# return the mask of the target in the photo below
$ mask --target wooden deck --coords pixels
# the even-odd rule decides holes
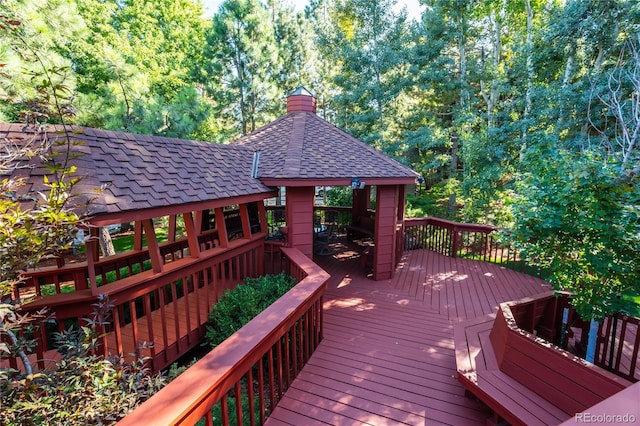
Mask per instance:
[[[464,387],[457,381],[453,331],[454,324],[496,312],[499,303],[541,293],[549,289],[544,281],[486,263],[445,257],[426,250],[406,252],[394,279],[376,282],[365,276],[359,261],[360,247],[342,241],[334,244],[332,256],[317,256],[315,261],[332,275],[325,299],[325,323],[324,340],[267,421],[267,425],[358,424],[384,425],[409,424],[449,424],[454,425],[485,424],[491,413],[484,405],[465,396]]]

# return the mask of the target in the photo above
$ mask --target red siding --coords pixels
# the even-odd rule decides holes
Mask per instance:
[[[395,233],[396,226],[398,201],[399,195],[397,186],[377,186],[376,196],[375,246],[374,259],[374,271],[373,278],[376,280],[390,279],[393,275],[395,264],[395,246],[396,242]]]
[[[287,239],[289,247],[295,247],[311,259],[313,256],[313,207],[314,187],[293,187],[287,188],[286,213],[286,218],[288,233]]]

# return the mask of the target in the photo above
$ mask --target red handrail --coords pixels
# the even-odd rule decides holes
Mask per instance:
[[[329,275],[295,248],[281,248],[282,252],[286,258],[290,274],[301,280],[296,286],[268,308],[213,350],[155,395],[118,423],[120,426],[146,424],[194,424],[204,416],[207,424],[212,424],[212,407],[220,401],[222,408],[223,424],[228,424],[230,414],[227,405],[230,390],[236,402],[235,416],[239,424],[243,424],[240,393],[248,398],[250,417],[248,421],[251,425],[263,422],[267,412],[273,409],[279,399],[306,362],[322,338],[322,299]],[[257,383],[257,389],[244,383]],[[259,411],[258,416],[254,416],[254,411]]]
[[[216,248],[202,252],[198,258],[185,257],[166,264],[165,269],[159,274],[149,270],[100,287],[98,293],[107,295],[115,307],[111,310],[107,333],[101,348],[104,355],[119,354],[126,357],[138,350],[139,345],[155,341],[155,345],[144,350],[142,354],[151,357],[151,367],[155,370],[162,369],[199,343],[204,334],[208,311],[223,291],[232,288],[249,276],[256,277],[264,274],[264,234],[254,236],[252,241],[242,240],[232,241],[227,248]],[[84,319],[90,316],[98,299],[98,295],[92,295],[90,288],[73,292],[41,297],[21,307],[21,313],[35,312],[43,308],[48,308],[48,312],[55,315],[58,331],[66,328],[66,320],[72,319],[82,326]],[[37,324],[41,332],[37,333],[35,352],[38,358],[38,368],[45,368],[44,356],[49,349],[45,323]],[[17,368],[16,357],[9,357],[10,367]]]
[[[503,265],[517,271],[544,278],[545,271],[526,262],[519,256],[519,252],[510,245],[500,242],[495,233],[502,228],[488,225],[460,223],[432,217],[414,218],[405,220],[404,244],[404,250],[411,250],[421,248],[426,248],[444,255],[454,257],[466,257]]]

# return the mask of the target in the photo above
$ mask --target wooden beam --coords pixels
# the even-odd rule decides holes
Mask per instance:
[[[198,232],[194,222],[192,214],[188,212],[183,214],[183,218],[185,225],[189,247],[190,257],[194,258],[198,258],[200,253],[200,248],[198,242]]]
[[[266,233],[268,232],[268,228],[266,210],[265,206],[263,202],[257,202],[259,217],[260,224],[262,233]]]
[[[247,239],[251,239],[251,227],[250,225],[247,204],[244,203],[239,205],[239,212],[241,220],[243,233],[243,238]]]
[[[95,267],[95,263],[98,258],[96,257],[99,247],[99,243],[97,235],[97,228],[90,228],[90,237],[85,240],[85,248],[87,264],[88,276],[92,295],[98,295],[96,276]]]
[[[142,240],[143,240],[142,233],[143,230],[141,221],[135,221],[134,226],[134,245],[133,249],[137,251],[142,250],[143,245]]]
[[[170,215],[169,218],[168,241],[173,242],[176,240],[177,217],[177,216],[178,215]]]
[[[229,244],[223,209],[220,207],[216,208],[215,207],[216,226],[220,243],[220,246],[224,248],[228,247],[228,242]]]
[[[205,210],[199,210],[195,212],[195,216],[194,223],[195,227],[198,232],[202,232],[203,231],[202,227],[204,214]]]
[[[152,264],[152,269],[154,273],[158,273],[162,272],[163,268],[163,264],[161,254],[159,248],[152,219],[147,219],[142,221],[142,224],[146,238],[147,245],[149,252],[150,259]]]
[[[175,214],[181,214],[187,211],[195,211],[206,210],[255,201],[262,201],[267,198],[274,197],[278,194],[275,190],[261,193],[245,195],[201,202],[188,203],[179,205],[170,205],[145,209],[139,209],[114,213],[101,214],[93,217],[89,221],[92,225],[103,226],[142,220]]]

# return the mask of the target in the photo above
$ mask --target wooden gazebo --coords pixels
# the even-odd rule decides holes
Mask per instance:
[[[201,342],[209,310],[224,290],[251,276],[264,275],[268,228],[265,200],[276,195],[276,187],[286,187],[287,246],[299,254],[313,259],[314,186],[350,186],[357,177],[361,185],[354,189],[353,218],[370,215],[369,196],[372,186],[376,187],[375,225],[371,231],[375,248],[373,258],[373,279],[391,278],[402,246],[405,185],[413,183],[417,174],[315,115],[315,99],[303,89],[289,96],[287,114],[233,144],[225,145],[77,127],[50,126],[44,131],[19,124],[0,124],[0,138],[17,145],[47,139],[51,151],[60,151],[48,161],[66,161],[77,169],[74,175],[82,178],[74,188],[79,213],[86,217],[85,257],[67,263],[61,256],[56,264],[27,271],[28,280],[15,290],[15,298],[37,297],[22,309],[31,313],[45,307],[56,315],[57,329],[64,330],[70,320],[80,322],[89,315],[96,300],[103,294],[116,302],[112,322],[106,326],[103,352],[124,354],[136,352],[141,342],[154,341],[156,345],[146,351],[158,371]],[[25,194],[48,191],[45,182],[57,179],[39,156],[25,160],[12,174],[22,176],[27,184],[19,189]],[[133,250],[114,255],[99,246],[98,230],[133,222]],[[34,355],[40,364],[52,352],[43,330]],[[166,238],[158,238],[158,223],[169,224]],[[34,197],[24,196],[25,204]]]
[[[256,175],[267,187],[286,187],[286,220],[288,231],[288,245],[295,247],[309,257],[313,257],[313,210],[315,186],[353,186],[352,217],[356,226],[358,220],[369,216],[371,188],[375,186],[376,200],[375,217],[366,225],[371,227],[374,242],[373,261],[373,278],[378,280],[391,278],[399,255],[402,249],[403,221],[406,185],[415,183],[418,176],[415,172],[326,121],[316,114],[316,99],[305,89],[300,87],[287,98],[287,113],[273,122],[238,140],[233,144],[249,147],[260,154]]]

